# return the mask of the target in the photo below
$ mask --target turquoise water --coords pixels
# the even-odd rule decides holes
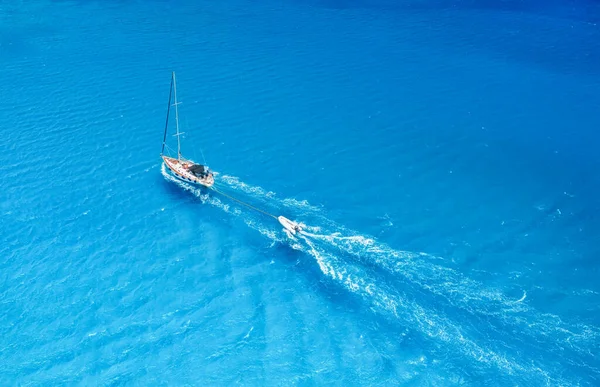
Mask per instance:
[[[516,2],[287,0],[283,1],[37,1],[0,3],[0,130],[3,140],[0,155],[0,231],[0,382],[4,385],[476,385],[599,385],[600,322],[598,272],[600,221],[599,134],[600,120],[600,11],[597,1]],[[270,212],[306,223],[309,237],[288,238],[276,221],[221,196],[174,181],[164,171],[159,159],[171,73],[176,70],[183,154],[216,170],[218,189]]]

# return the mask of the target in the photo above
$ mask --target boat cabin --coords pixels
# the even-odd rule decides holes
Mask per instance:
[[[208,176],[209,174],[208,168],[200,164],[191,164],[183,163],[183,168],[193,175],[199,178],[204,178]]]

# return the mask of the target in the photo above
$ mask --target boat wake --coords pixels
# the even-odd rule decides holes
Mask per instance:
[[[540,313],[527,304],[525,292],[520,299],[507,297],[501,289],[491,288],[469,278],[449,266],[445,259],[424,253],[398,250],[369,237],[345,228],[327,218],[323,209],[302,200],[277,198],[276,194],[247,184],[234,177],[224,176],[218,179],[223,188],[248,196],[254,201],[285,208],[294,215],[294,219],[302,221],[303,231],[295,234],[286,233],[277,222],[250,216],[239,207],[231,205],[171,176],[163,169],[165,177],[198,196],[203,201],[242,219],[249,226],[276,243],[284,243],[313,257],[322,273],[330,280],[362,299],[371,311],[412,330],[418,331],[423,337],[460,353],[478,369],[497,368],[509,375],[519,374],[527,383],[570,385],[563,378],[568,377],[570,368],[583,368],[598,372],[592,365],[594,361],[591,349],[600,337],[600,331],[597,327],[563,321],[559,316]],[[537,354],[536,358],[525,357],[524,353]],[[557,370],[557,357],[564,367]]]

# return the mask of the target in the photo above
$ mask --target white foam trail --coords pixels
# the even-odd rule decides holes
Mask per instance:
[[[435,263],[441,259],[422,253],[415,253],[395,250],[384,244],[360,235],[342,236],[339,232],[326,235],[312,235],[312,237],[325,241],[340,251],[350,254],[358,260],[381,268],[391,273],[404,277],[407,281],[445,299],[452,305],[475,315],[484,315],[497,318],[509,325],[517,325],[530,336],[546,341],[546,345],[552,345],[557,349],[562,349],[563,340],[568,340],[572,348],[581,353],[589,353],[589,343],[598,340],[600,333],[597,327],[592,327],[582,324],[570,325],[562,321],[558,316],[539,313],[525,303],[526,293],[519,301],[505,296],[501,290],[488,287],[463,275],[455,270]],[[531,319],[537,323],[532,324]]]
[[[338,282],[347,290],[359,296],[366,302],[370,304],[374,312],[387,314],[411,329],[415,329],[433,340],[440,340],[448,344],[472,360],[477,365],[484,364],[489,367],[495,367],[511,375],[519,373],[528,378],[547,381],[556,381],[545,372],[534,364],[527,366],[527,361],[520,361],[488,348],[483,347],[474,340],[466,336],[462,329],[447,318],[440,315],[433,310],[425,308],[417,301],[405,295],[400,295],[381,280],[375,278],[363,269],[347,262],[343,262],[337,257],[328,253],[304,235],[299,235],[309,248],[306,252],[313,256],[324,274],[333,280]]]
[[[198,198],[204,203],[214,206],[221,209],[227,213],[243,219],[244,223],[248,226],[274,242],[283,242],[284,238],[275,229],[266,227],[261,223],[248,216],[237,207],[232,207],[228,204],[224,203],[217,197],[204,193],[202,189],[180,180],[171,175],[167,170],[163,163],[161,167],[161,172],[164,178],[174,183],[185,190],[191,193]]]
[[[230,188],[238,190],[251,195],[258,199],[262,198],[266,198],[270,201],[276,200],[282,206],[289,208],[311,212],[318,212],[322,210],[320,207],[312,205],[306,200],[299,200],[292,198],[277,199],[276,193],[263,189],[262,187],[249,185],[243,182],[237,177],[228,175],[224,175],[219,177],[219,182],[223,182]]]
[[[255,199],[266,196],[277,204],[302,210],[307,207],[311,210],[310,215],[316,217],[325,227],[304,226],[305,232],[298,235],[305,245],[299,244],[297,238],[286,238],[288,242],[293,241],[292,248],[303,251],[313,256],[323,274],[339,283],[353,293],[360,295],[364,300],[373,304],[374,310],[385,310],[410,327],[415,327],[427,336],[451,343],[477,362],[493,365],[511,374],[518,372],[540,375],[547,381],[557,382],[538,366],[531,362],[524,361],[518,362],[492,350],[484,348],[468,337],[447,318],[439,315],[433,310],[425,309],[422,303],[402,297],[393,289],[380,284],[383,280],[370,278],[365,270],[348,261],[343,261],[315,243],[319,241],[362,263],[402,276],[406,281],[445,299],[452,305],[477,315],[481,314],[496,317],[512,325],[517,325],[530,336],[553,340],[556,334],[559,346],[565,339],[575,350],[589,352],[589,343],[599,337],[597,328],[583,325],[569,326],[557,316],[539,314],[525,303],[526,292],[520,300],[509,299],[500,290],[487,287],[464,276],[460,273],[438,263],[444,259],[426,254],[395,250],[373,238],[353,233],[322,216],[322,210],[307,203],[286,199],[277,199],[275,194],[258,187],[248,185],[231,176],[224,176],[229,186],[250,195]],[[208,203],[236,216],[243,216],[238,208],[233,209],[216,198],[204,195],[201,190],[170,176],[163,165],[162,171],[164,176]],[[282,230],[265,227],[261,222],[244,216],[245,224],[275,242],[284,242]]]
[[[475,315],[484,315],[496,318],[512,325],[517,325],[531,336],[537,336],[545,339],[554,335],[558,336],[552,345],[559,348],[562,340],[568,340],[572,348],[584,353],[589,352],[588,343],[600,339],[600,329],[582,324],[570,325],[563,322],[558,316],[538,313],[523,299],[519,302],[506,296],[501,290],[486,286],[465,276],[456,270],[440,264],[445,259],[424,253],[418,253],[394,249],[372,237],[361,235],[338,224],[323,216],[323,209],[295,199],[278,199],[274,193],[257,186],[248,185],[235,176],[224,175],[219,179],[226,182],[230,187],[252,195],[255,200],[266,197],[280,206],[296,209],[311,217],[315,217],[318,223],[325,227],[307,226],[302,222],[306,235],[326,242],[344,254],[348,254],[361,262],[378,267],[394,274],[402,276],[405,280],[446,300],[452,305]],[[532,325],[531,318],[537,322]]]

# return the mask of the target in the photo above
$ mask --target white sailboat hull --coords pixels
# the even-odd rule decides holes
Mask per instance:
[[[175,74],[176,73],[172,72],[171,83],[171,87],[169,97],[169,103],[167,111],[164,135],[161,153],[161,157],[170,174],[179,180],[198,185],[209,187],[214,186],[214,174],[205,166],[183,158],[181,152],[180,136],[178,114],[178,107],[179,103],[177,99],[177,92]],[[175,107],[176,134],[177,140],[177,158],[164,155],[169,119],[169,114],[171,106]],[[173,93],[175,102],[172,106],[171,99]]]
[[[182,181],[207,187],[214,185],[214,178],[213,173],[207,170],[205,174],[201,176],[196,175],[189,170],[190,166],[194,166],[199,165],[187,160],[181,160],[163,155],[163,160],[170,173],[176,178]]]

